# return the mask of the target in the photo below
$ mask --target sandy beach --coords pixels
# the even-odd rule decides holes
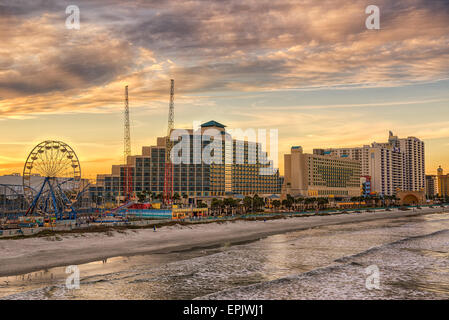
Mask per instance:
[[[390,219],[422,215],[447,211],[447,208],[424,208],[416,211],[381,211],[366,213],[356,213],[325,216],[298,217],[264,221],[243,221],[203,224],[188,226],[177,225],[160,228],[155,232],[151,229],[127,230],[123,232],[101,233],[82,233],[13,240],[14,239],[0,240],[0,276],[16,275],[53,267],[85,263],[118,256],[126,256],[150,253],[164,253],[195,248],[207,247],[227,243],[235,243],[252,240],[271,235],[293,231],[329,225],[352,223],[382,219]]]

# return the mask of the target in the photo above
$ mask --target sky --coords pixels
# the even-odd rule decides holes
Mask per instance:
[[[416,136],[426,143],[426,172],[434,174],[438,166],[449,169],[449,0],[275,0],[163,0],[136,1],[94,0],[85,1],[37,0],[0,0],[0,175],[22,171],[27,156],[34,146],[45,140],[62,140],[73,148],[80,159],[83,178],[94,179],[97,173],[110,173],[111,165],[123,162],[123,126],[124,86],[129,85],[132,154],[140,154],[142,146],[154,145],[157,137],[166,134],[170,78],[175,79],[175,127],[190,128],[193,122],[215,120],[232,129],[279,129],[279,157],[281,173],[283,156],[292,146],[300,145],[309,153],[315,148],[360,146],[375,142],[386,142],[390,130],[400,137]],[[367,5],[377,5],[380,10],[380,30],[368,30],[365,25]],[[76,4],[80,10],[80,30],[66,28],[66,8]]]

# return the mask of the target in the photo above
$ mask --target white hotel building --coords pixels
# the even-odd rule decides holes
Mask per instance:
[[[362,147],[329,149],[315,149],[313,153],[318,154],[342,157],[358,160],[361,164],[361,168],[362,176],[368,176],[371,180],[371,191],[383,195],[394,195],[398,190],[415,191],[420,191],[425,188],[425,149],[424,142],[417,138],[411,137],[400,139],[391,132],[387,143],[374,143]]]

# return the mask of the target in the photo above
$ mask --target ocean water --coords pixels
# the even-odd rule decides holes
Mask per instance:
[[[80,275],[80,289],[68,290],[65,285],[67,275],[65,267],[54,268],[22,275],[0,278],[0,299],[449,299],[449,213],[422,216],[320,227],[277,235],[239,244],[224,243],[219,246],[185,251],[127,257],[120,257],[79,265]],[[366,284],[372,274],[365,271],[368,267],[378,269],[378,287],[369,289]]]

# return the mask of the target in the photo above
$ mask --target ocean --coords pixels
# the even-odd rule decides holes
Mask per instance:
[[[421,216],[334,225],[275,235],[248,242],[199,248],[183,251],[115,258],[79,265],[79,289],[67,289],[66,284],[66,266],[19,275],[0,278],[0,299],[225,299],[449,299],[449,213],[440,213]]]

